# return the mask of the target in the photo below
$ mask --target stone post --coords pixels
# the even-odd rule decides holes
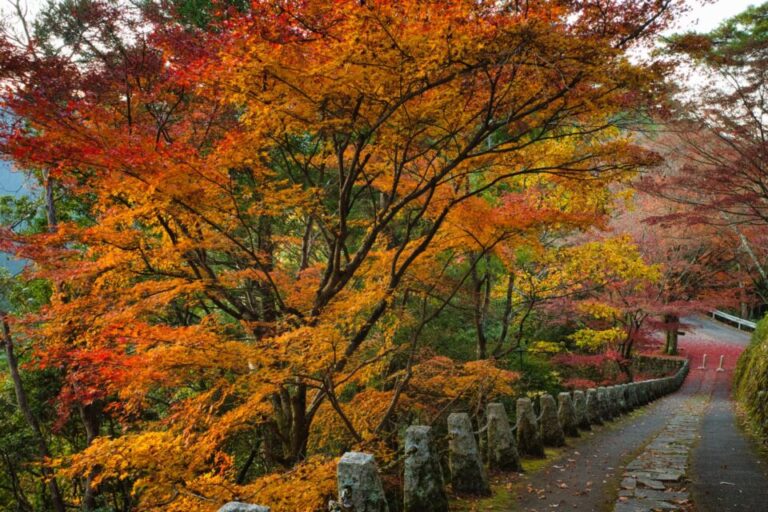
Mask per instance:
[[[558,394],[558,418],[564,434],[571,437],[580,437],[575,408],[570,393],[563,392]]]
[[[522,454],[539,457],[544,457],[544,451],[536,417],[533,410],[531,400],[527,398],[519,398],[516,403],[516,409],[517,425],[516,423],[518,449]]]
[[[621,409],[619,395],[619,390],[618,386],[611,386],[607,388],[609,400],[609,405],[611,412],[612,417],[616,418],[620,417],[622,412]]]
[[[610,386],[606,388],[606,394],[608,401],[608,405],[611,417],[613,419],[619,418],[621,414],[619,408],[617,388],[614,386]]]
[[[238,502],[234,502],[225,503],[225,505],[218,509],[218,512],[270,512],[270,508],[263,506]]]
[[[625,409],[627,413],[631,412],[633,410],[632,399],[631,393],[632,383],[627,383],[623,385],[623,393],[624,397]]]
[[[598,398],[597,390],[593,388],[589,388],[587,391],[586,400],[587,415],[589,423],[592,425],[603,425],[602,414]]]
[[[404,443],[405,447],[404,476],[404,512],[448,512],[448,500],[445,492],[442,472],[438,455],[435,450],[430,426],[419,426],[413,425],[406,430]]]
[[[487,424],[487,444],[489,465],[493,468],[502,470],[515,471],[521,471],[522,469],[514,435],[512,431],[506,411],[502,403],[489,403],[486,408]]]
[[[630,410],[628,405],[627,394],[628,389],[626,384],[621,384],[617,386],[618,394],[619,408],[621,413],[625,414]]]
[[[649,403],[650,399],[649,395],[648,388],[646,381],[638,382],[638,387],[637,389],[639,398],[639,402],[641,405],[645,405]]]
[[[337,466],[337,483],[339,495],[339,500],[342,510],[348,509],[358,512],[389,512],[388,506],[375,461],[374,456],[368,453],[356,452],[347,452],[342,457]]]
[[[586,397],[584,391],[580,390],[575,390],[573,393],[573,400],[576,416],[577,423],[578,427],[584,430],[591,430],[591,426],[588,418]]]
[[[605,387],[598,387],[597,392],[597,396],[600,412],[600,414],[604,421],[612,420],[612,415],[610,410],[608,398],[607,391]]]
[[[607,415],[609,420],[614,420],[616,417],[614,398],[615,396],[612,390],[612,387],[608,386],[609,387],[605,387],[605,403]]]
[[[632,410],[638,406],[637,387],[636,383],[628,383],[627,386],[627,400],[628,410]]]
[[[452,484],[454,492],[484,495],[490,494],[490,489],[485,471],[481,461],[477,444],[474,435],[469,415],[465,413],[453,413],[448,416],[449,460]]]
[[[545,445],[550,446],[559,447],[565,445],[565,440],[563,430],[558,418],[557,406],[553,397],[549,394],[545,394],[540,397],[541,413],[539,420],[539,424],[542,441]]]
[[[659,396],[659,387],[660,389],[659,383],[659,379],[651,379],[648,384],[650,392],[650,401],[652,401],[656,400]]]

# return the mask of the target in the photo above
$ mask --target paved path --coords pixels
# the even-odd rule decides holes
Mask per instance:
[[[496,496],[490,500],[459,508],[465,510],[534,512],[557,511],[600,512],[651,511],[655,505],[658,510],[680,510],[700,512],[768,512],[768,478],[764,470],[766,463],[761,461],[752,444],[737,426],[730,397],[730,381],[738,355],[748,342],[748,334],[703,317],[684,319],[692,328],[680,341],[681,352],[692,360],[692,371],[681,390],[614,422],[574,440],[547,466],[523,475],[498,475],[495,480]],[[665,495],[654,494],[656,484],[643,485],[638,478],[654,477],[649,479],[663,484]],[[709,356],[708,371],[697,370],[704,352]],[[720,354],[725,356],[725,372],[715,371]],[[645,502],[636,499],[645,495]]]
[[[727,380],[731,375],[719,374],[710,409],[704,419],[701,430],[701,439],[693,458],[692,489],[698,512],[739,512],[768,511],[768,480],[765,473],[766,460],[760,458],[752,441],[745,437],[737,425],[732,403],[729,399]]]
[[[658,509],[673,510],[694,510],[698,512],[768,512],[768,478],[765,465],[753,443],[738,426],[730,394],[733,371],[739,354],[749,342],[749,334],[705,317],[685,318],[690,330],[681,340],[680,348],[692,361],[692,371],[680,395],[691,395],[671,420],[665,432],[651,444],[639,458],[654,459],[659,468],[667,467],[685,474],[685,480],[664,482],[664,488],[672,492]],[[673,444],[678,454],[686,454],[685,459],[668,460],[663,454],[655,453],[654,448],[660,439],[665,439]],[[615,511],[651,511],[653,507],[629,497],[617,503]],[[706,370],[697,370],[705,353],[709,360]],[[721,355],[724,361],[724,371],[716,371]],[[701,383],[697,392],[690,392],[697,381]],[[664,495],[651,495],[653,499]]]
[[[634,477],[626,473],[632,473],[643,478],[660,475],[651,461],[669,450],[670,441],[685,443],[686,448],[685,457],[674,461],[683,465],[674,467],[670,461],[675,454],[667,454],[668,469],[680,471],[673,483],[665,476],[664,490],[668,488],[673,492],[683,492],[689,451],[697,439],[698,427],[714,382],[715,371],[697,373],[693,370],[681,390],[640,409],[612,424],[598,428],[585,440],[571,441],[573,447],[566,450],[552,466],[524,477],[521,485],[516,486],[519,494],[513,505],[486,509],[503,511],[540,512],[557,510],[606,512],[649,511],[661,501],[652,491],[659,490],[635,481],[635,489],[639,489],[638,494],[648,497],[647,506],[639,505],[625,492],[619,497],[622,485],[631,486],[625,479]],[[689,499],[687,491],[685,496],[672,495],[667,497],[671,502],[671,510],[682,509]],[[713,376],[708,383],[702,378],[708,374]],[[645,474],[639,474],[641,466],[646,468]],[[674,437],[675,432],[681,434],[680,438]]]
[[[571,445],[553,465],[537,473],[526,475],[516,498],[516,508],[505,509],[532,512],[540,512],[556,510],[599,511],[608,510],[613,502],[623,473],[622,468],[649,439],[657,434],[665,426],[666,419],[679,407],[675,400],[663,399],[651,405],[640,409],[630,415],[604,427],[595,427],[585,440],[569,440]]]
[[[730,387],[736,360],[735,353],[729,350],[737,346],[739,352],[748,342],[748,335],[728,326],[705,319],[699,319],[700,326],[683,345],[693,358],[705,349],[718,357],[721,352],[726,354],[725,372],[701,372],[715,375],[715,383],[710,405],[703,419],[700,431],[700,439],[692,459],[691,490],[697,512],[768,512],[768,476],[766,472],[766,461],[759,456],[752,440],[748,438],[738,426],[734,411],[734,404],[730,398]]]
[[[707,409],[715,380],[716,371],[703,372],[700,379],[692,378],[681,394],[669,400],[678,402],[678,406],[664,428],[635,459],[626,466],[614,512],[649,512],[655,510],[683,510],[690,504],[691,496],[686,484],[686,476],[690,475],[689,464],[691,452],[697,440],[701,421]],[[700,383],[696,391],[691,390],[697,380]]]

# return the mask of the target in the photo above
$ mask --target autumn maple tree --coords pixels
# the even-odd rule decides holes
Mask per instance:
[[[460,297],[474,303],[479,359],[508,350],[507,334],[496,337],[491,351],[483,328],[492,297],[513,286],[521,246],[542,255],[551,234],[604,226],[613,184],[656,162],[656,156],[632,143],[625,120],[655,96],[660,69],[627,60],[626,49],[647,39],[668,22],[673,1],[499,2],[475,1],[254,1],[249,5],[215,4],[196,18],[181,4],[132,5],[92,0],[55,4],[18,39],[7,35],[0,44],[5,106],[13,117],[4,128],[1,151],[19,167],[36,171],[49,191],[47,228],[31,233],[5,229],[1,248],[33,262],[25,277],[51,283],[48,304],[9,323],[36,368],[56,371],[61,380],[56,401],[60,424],[80,418],[87,440],[52,462],[67,485],[64,499],[94,509],[109,491],[116,509],[210,510],[233,497],[268,504],[275,510],[316,510],[333,490],[333,460],[344,448],[365,447],[385,455],[394,447],[399,417],[441,414],[419,397],[442,393],[446,403],[475,404],[507,390],[516,377],[493,360],[464,363],[433,354],[422,342],[422,329]],[[77,206],[66,219],[56,219],[56,210],[73,201]]]

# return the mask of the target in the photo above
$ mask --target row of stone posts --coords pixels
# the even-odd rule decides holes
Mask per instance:
[[[536,416],[532,402],[528,397],[516,400],[516,424],[513,429],[503,403],[489,403],[486,408],[486,425],[481,431],[486,436],[487,464],[493,470],[521,471],[520,456],[544,457],[544,446],[564,446],[566,437],[579,437],[579,430],[590,430],[592,425],[600,425],[676,390],[682,385],[689,367],[687,360],[674,376],[614,386],[560,393],[556,400],[549,394],[542,395],[539,400],[540,412]],[[415,425],[406,429],[404,443],[403,511],[408,512],[448,512],[448,500],[439,456],[431,426]],[[346,452],[337,465],[338,501],[331,502],[330,510],[340,512],[389,512],[387,502],[373,455],[359,452]],[[491,492],[486,471],[469,415],[458,411],[447,416],[450,485],[455,493],[487,495]],[[224,506],[219,512],[269,512],[266,507],[233,502]]]

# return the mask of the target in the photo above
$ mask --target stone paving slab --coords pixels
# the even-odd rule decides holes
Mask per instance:
[[[684,505],[690,501],[690,494],[683,486],[688,469],[688,461],[691,450],[698,437],[699,425],[709,403],[709,394],[693,396],[685,400],[660,433],[645,447],[644,451],[626,466],[620,486],[619,498],[614,507],[614,512],[648,512],[670,510],[684,510]]]

